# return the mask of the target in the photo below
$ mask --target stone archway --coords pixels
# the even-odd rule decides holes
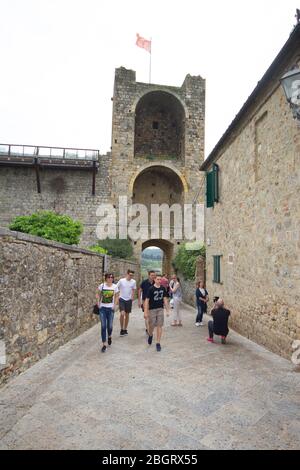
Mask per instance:
[[[154,167],[160,167],[164,172],[164,169],[168,170],[169,168],[174,175],[175,173],[174,178],[177,176],[182,186],[184,193],[187,193],[189,189],[188,186],[185,176],[170,163],[160,161],[158,164],[158,162],[154,162],[148,163],[144,165],[136,171],[131,180],[129,184],[129,191],[130,197],[132,197],[134,190],[134,186],[137,179],[141,174]]]
[[[167,240],[159,239],[151,239],[142,243],[141,248],[141,252],[147,248],[151,246],[154,246],[161,249],[163,251],[162,274],[166,273],[169,278],[172,272],[172,260],[174,251],[174,247],[173,243]]]
[[[147,206],[152,203],[161,204],[166,203],[170,205],[175,203],[184,204],[184,187],[183,182],[178,173],[169,167],[157,164],[153,164],[141,170],[135,178],[132,187],[132,202],[145,204]]]
[[[184,159],[185,145],[185,110],[179,99],[172,94],[168,92],[160,90],[153,90],[143,95],[139,100],[135,108],[134,157],[159,158],[171,158],[175,160]]]
[[[182,240],[182,238],[175,238],[176,234],[175,228],[180,224],[182,225],[182,218],[178,219],[171,209],[174,204],[180,209],[182,215],[184,202],[185,188],[183,182],[178,173],[169,167],[156,164],[148,166],[140,171],[134,180],[132,186],[132,203],[142,204],[147,207],[149,217],[148,221],[149,225],[149,239],[145,239],[134,242],[134,249],[135,255],[138,259],[144,249],[151,246],[155,246],[161,249],[164,253],[163,264],[163,270],[166,274],[170,275],[172,271],[172,259],[177,246]],[[169,208],[168,216],[165,217],[161,216],[157,222],[159,230],[158,234],[154,237],[150,227],[152,220],[150,216],[152,208],[151,204],[161,205],[163,204]],[[165,229],[168,223],[170,228],[169,236],[167,238],[163,229]]]

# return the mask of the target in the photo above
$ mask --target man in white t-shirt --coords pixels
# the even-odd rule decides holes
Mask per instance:
[[[129,269],[125,278],[120,279],[117,284],[117,287],[119,291],[119,298],[120,320],[120,324],[121,328],[120,332],[120,336],[128,335],[127,329],[129,321],[129,315],[132,309],[132,301],[134,300],[134,296],[136,288],[136,281],[133,279],[134,271]]]

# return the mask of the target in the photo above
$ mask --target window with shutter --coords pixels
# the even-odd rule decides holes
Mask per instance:
[[[217,164],[213,164],[213,168],[212,171],[206,173],[206,206],[208,207],[212,207],[214,206],[214,202],[219,202],[219,168]]]
[[[212,170],[213,176],[213,196],[214,202],[219,202],[219,167],[217,164],[213,164],[213,172]]]
[[[212,172],[208,172],[207,174],[206,172],[206,206],[209,207],[213,207],[214,205],[214,200],[213,181],[213,176]]]
[[[217,283],[221,283],[220,268],[220,264],[221,256],[219,255],[215,255],[217,256],[213,256],[213,282]]]

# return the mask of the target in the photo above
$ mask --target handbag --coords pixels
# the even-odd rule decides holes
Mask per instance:
[[[99,308],[97,304],[96,303],[93,307],[93,314],[98,315],[99,315]]]

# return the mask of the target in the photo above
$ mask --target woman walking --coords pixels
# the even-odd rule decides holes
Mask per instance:
[[[114,310],[117,303],[117,297],[118,289],[116,284],[114,284],[114,276],[110,273],[105,274],[105,279],[104,283],[100,284],[96,296],[98,302],[100,319],[101,323],[101,334],[103,346],[102,347],[101,352],[106,352],[107,346],[112,344],[112,334],[113,328]],[[106,341],[106,336],[108,336],[108,341]]]
[[[173,281],[175,281],[171,284],[170,282],[170,290],[172,294],[173,304],[173,322],[170,324],[173,326],[182,326],[182,315],[181,311],[182,295],[182,291],[181,287],[180,280],[175,274],[173,277]]]
[[[196,283],[196,294],[195,292],[196,297],[197,313],[196,321],[195,325],[198,327],[199,326],[203,326],[203,314],[207,312],[207,303],[209,299],[207,290],[205,288],[203,280]]]

